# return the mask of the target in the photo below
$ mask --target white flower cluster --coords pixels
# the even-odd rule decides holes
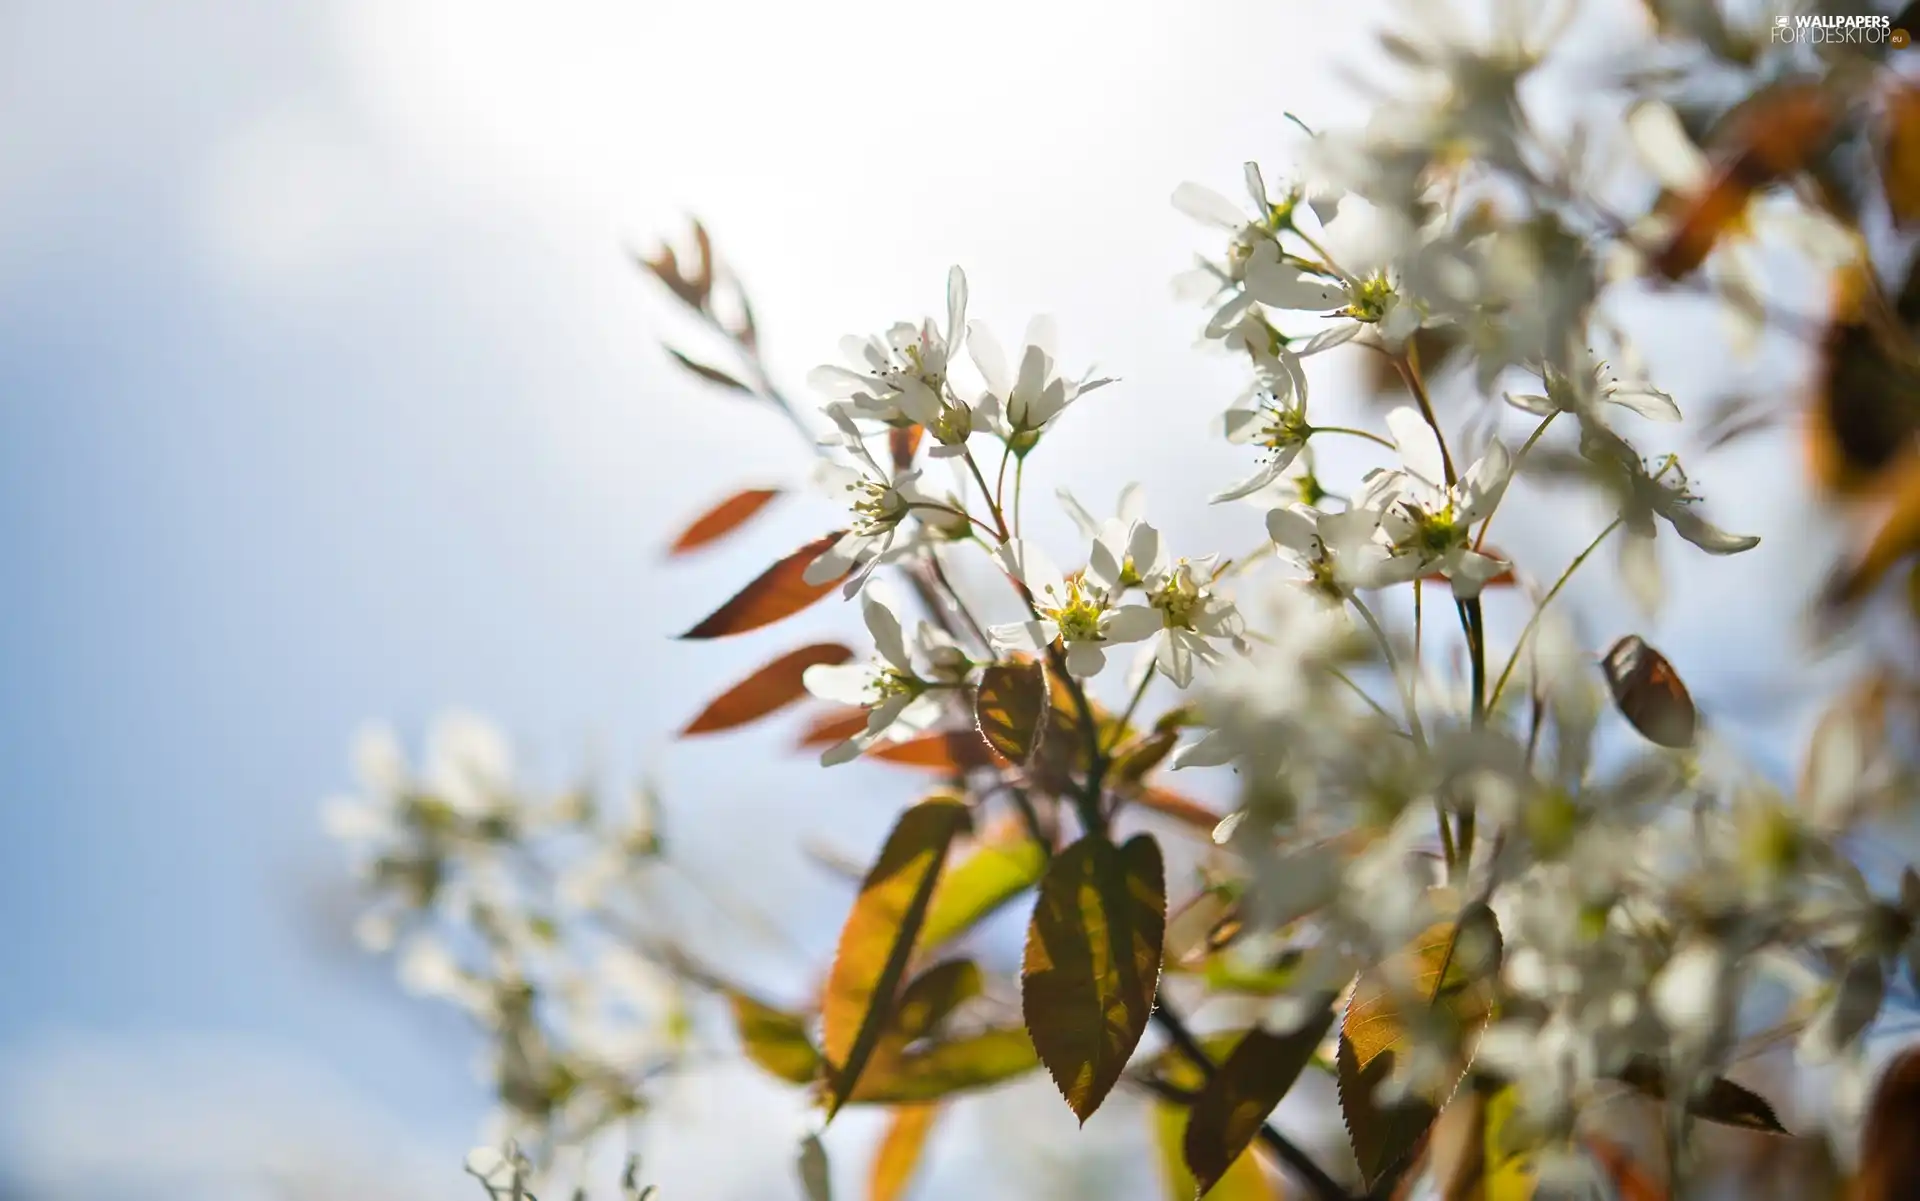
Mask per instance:
[[[1516,4],[1489,34],[1437,17],[1387,40],[1413,85],[1359,129],[1308,134],[1294,181],[1275,191],[1256,164],[1244,168],[1249,209],[1195,183],[1180,185],[1173,202],[1225,238],[1179,286],[1206,307],[1205,341],[1249,362],[1250,385],[1226,403],[1217,432],[1254,457],[1245,477],[1207,490],[1213,502],[1253,505],[1241,553],[1175,554],[1132,486],[1103,519],[1059,492],[1080,541],[1058,555],[1021,532],[1025,460],[1068,428],[1067,410],[1112,381],[1062,369],[1051,323],[1037,319],[1012,358],[968,313],[968,280],[957,266],[947,277],[946,315],[843,341],[844,361],[807,377],[827,401],[817,480],[848,512],[803,579],[858,600],[875,650],[870,662],[807,667],[804,688],[856,713],[821,758],[836,766],[930,734],[979,740],[989,675],[1041,664],[1048,684],[1035,730],[1001,732],[1001,758],[954,759],[952,782],[978,807],[1010,798],[1026,832],[1052,849],[1068,823],[1105,836],[1153,770],[1229,769],[1240,803],[1215,830],[1209,885],[1236,900],[1235,922],[1205,954],[1287,969],[1268,994],[1287,1004],[1382,989],[1405,1042],[1375,1100],[1450,1097],[1470,1066],[1512,1099],[1511,1130],[1553,1175],[1587,1170],[1574,1135],[1623,1086],[1666,1099],[1675,1125],[1716,1114],[1716,1089],[1754,1031],[1754,997],[1770,997],[1806,1063],[1861,1062],[1861,1039],[1902,965],[1920,968],[1920,875],[1870,882],[1847,841],[1908,805],[1916,783],[1889,728],[1901,698],[1888,686],[1846,698],[1820,727],[1797,790],[1747,769],[1701,720],[1671,664],[1635,637],[1602,654],[1554,604],[1570,575],[1609,537],[1629,591],[1649,608],[1661,597],[1654,543],[1663,528],[1707,555],[1735,555],[1759,541],[1712,525],[1677,457],[1642,453],[1633,420],[1674,423],[1682,416],[1610,313],[1673,224],[1612,220],[1589,158],[1591,130],[1549,139],[1521,102],[1560,26]],[[672,1051],[669,978],[690,969],[626,924],[608,942],[570,937],[577,916],[621,914],[659,846],[649,818],[602,828],[576,800],[542,808],[516,796],[498,740],[459,724],[437,733],[418,777],[384,744],[366,759],[373,805],[335,811],[335,831],[369,846],[373,942],[404,940],[403,973],[417,986],[452,997],[496,1031],[501,1095],[523,1115],[594,1106],[580,1128],[637,1103],[636,1072]],[[1535,484],[1577,488],[1611,520],[1555,577],[1495,551],[1487,533],[1509,497]],[[1620,129],[1672,188],[1705,186],[1699,155],[1647,77],[1626,73]],[[1375,358],[1402,398],[1386,411],[1333,421],[1308,379],[1309,360],[1336,347]],[[1823,216],[1771,210],[1775,240],[1826,270],[1854,252]],[[527,849],[557,829],[593,843],[546,892],[524,893]],[[1373,444],[1380,458],[1336,495],[1314,474],[1314,448],[1328,437]],[[963,595],[948,568],[968,552],[1005,582],[996,598]],[[1125,709],[1104,711],[1088,686],[1130,647]],[[1634,754],[1599,753],[1606,695],[1645,744]],[[1464,1024],[1440,994],[1456,974],[1491,998]],[[637,1028],[601,1020],[609,988],[661,1019]],[[1156,681],[1182,691],[1156,725],[1141,714]],[[534,998],[587,997],[565,1022],[540,1017]],[[1485,601],[1490,589],[1531,599],[1517,622]],[[1438,929],[1444,953],[1407,972],[1404,960]],[[925,614],[913,622],[888,585],[908,581]],[[435,921],[450,912],[476,945],[450,943]],[[1758,289],[1755,273],[1719,266],[1712,278]],[[627,960],[579,973],[589,946]],[[925,479],[933,458],[952,472],[950,489]]]

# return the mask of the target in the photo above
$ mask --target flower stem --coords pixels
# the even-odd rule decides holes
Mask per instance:
[[[964,460],[990,508],[990,514],[994,519],[997,529],[989,532],[994,534],[1000,543],[1005,543],[1009,537],[1000,501],[999,488],[989,489],[985,480],[984,475],[970,450],[964,452]],[[1005,457],[1002,459],[1002,478],[1004,478]]]
[[[1020,455],[1015,465],[1014,495],[1012,509],[1012,525],[1014,537],[1020,538],[1025,455]]]
[[[1390,671],[1402,696],[1410,729],[1417,746],[1424,751],[1426,744],[1413,693],[1394,653],[1388,636],[1372,612],[1355,592],[1348,597],[1373,633],[1381,648]]]
[[[1539,440],[1549,426],[1560,413],[1556,410],[1543,418],[1514,455],[1510,471],[1516,474],[1520,463]],[[1477,552],[1481,549],[1494,516],[1497,512],[1500,502],[1496,502],[1494,509],[1488,513],[1473,544],[1473,549]],[[1504,501],[1504,492],[1499,500]]]
[[[1149,664],[1113,731],[1113,743],[1117,745],[1127,729],[1157,670],[1158,664],[1154,662]],[[1107,749],[1111,751],[1114,747],[1110,744]]]
[[[1539,603],[1529,619],[1493,688],[1487,707],[1495,708],[1514,669],[1521,652],[1525,648],[1544,612],[1574,573],[1611,533],[1623,523],[1623,518],[1615,518],[1569,564]]]
[[[1324,433],[1347,435],[1367,440],[1389,449],[1396,449],[1396,444],[1389,440],[1371,432],[1351,427],[1335,426],[1316,426],[1310,428],[1309,435]]]

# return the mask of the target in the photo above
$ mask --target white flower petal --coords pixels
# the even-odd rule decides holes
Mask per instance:
[[[1075,641],[1068,645],[1066,659],[1069,673],[1077,678],[1085,679],[1096,675],[1104,668],[1106,661],[1105,653],[1101,644],[1085,641]]]
[[[874,539],[849,532],[811,562],[803,574],[803,583],[817,586],[837,578],[851,567]]]
[[[1280,476],[1296,455],[1297,450],[1273,457],[1252,475],[1211,496],[1208,503],[1216,504],[1239,500],[1263,489]]]
[[[1411,407],[1400,405],[1386,415],[1386,423],[1393,436],[1402,461],[1408,472],[1435,488],[1441,487],[1445,478],[1444,463],[1438,438],[1419,412]]]
[[[1100,537],[1101,528],[1084,507],[1077,501],[1066,487],[1062,486],[1056,490],[1056,496],[1083,537],[1092,540]]]
[[[1648,386],[1623,387],[1616,387],[1605,396],[1607,400],[1647,419],[1669,423],[1681,421],[1682,416],[1679,407],[1670,394]]]
[[[1661,102],[1648,99],[1632,106],[1626,116],[1627,133],[1641,159],[1658,180],[1671,191],[1690,192],[1704,183],[1708,172],[1708,164],[1704,152],[1690,140],[1674,109]]]
[[[803,684],[808,692],[822,699],[850,705],[864,706],[869,698],[869,690],[873,675],[872,667],[864,664],[816,665],[807,668],[803,673]]]
[[[1063,575],[1037,543],[1023,539],[1013,539],[994,552],[995,559],[1003,569],[1025,584],[1039,599],[1049,594],[1061,598],[1067,592]]]
[[[1677,534],[1700,549],[1710,554],[1725,556],[1743,552],[1757,546],[1761,539],[1757,536],[1743,536],[1731,534],[1706,521],[1689,508],[1678,507],[1665,514]]]
[[[945,350],[949,363],[959,351],[966,337],[966,314],[968,302],[968,286],[964,271],[956,264],[950,270],[947,286],[948,324],[946,330],[947,343]]]
[[[1303,553],[1310,553],[1315,549],[1318,538],[1318,526],[1310,511],[1296,507],[1271,510],[1266,516],[1266,525],[1270,538],[1277,544],[1288,549]]]
[[[1103,636],[1108,642],[1129,643],[1147,639],[1165,627],[1160,611],[1149,605],[1131,604],[1118,607],[1107,616],[1101,630]]]
[[[1193,182],[1184,182],[1175,189],[1171,201],[1178,210],[1201,222],[1231,231],[1237,231],[1248,224],[1248,218],[1230,200],[1212,189]]]
[[[1332,327],[1314,335],[1295,353],[1303,358],[1343,344],[1357,336],[1362,328],[1362,323],[1352,320],[1346,320]]]
[[[901,624],[897,615],[885,604],[870,594],[863,601],[865,622],[875,642],[877,651],[888,664],[901,671],[911,673],[913,669],[907,649]]]
[[[1011,390],[1013,381],[1000,343],[983,323],[975,321],[968,325],[966,349],[969,357],[985,381],[993,396],[1004,399]]]
[[[1050,622],[1029,621],[992,626],[989,632],[995,650],[1001,653],[1018,652],[1039,652],[1049,645],[1057,635],[1057,628]]]

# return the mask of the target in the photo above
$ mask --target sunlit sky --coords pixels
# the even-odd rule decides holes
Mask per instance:
[[[1035,311],[1058,317],[1068,367],[1095,364],[1123,381],[1086,403],[1028,480],[1037,530],[1066,533],[1050,496],[1064,482],[1096,509],[1137,478],[1169,536],[1214,548],[1259,536],[1257,512],[1203,502],[1246,466],[1206,425],[1243,382],[1234,363],[1193,351],[1199,321],[1167,285],[1208,238],[1167,203],[1183,178],[1233,191],[1249,156],[1284,166],[1285,110],[1324,126],[1361,111],[1331,64],[1360,62],[1378,4],[1284,0],[966,5],[356,0],[279,4],[19,0],[0,7],[0,541],[8,584],[0,624],[0,917],[11,959],[0,1001],[0,1103],[14,1147],[5,1168],[25,1189],[74,1196],[216,1166],[264,1140],[373,1143],[412,1165],[408,1188],[466,1195],[453,1169],[483,1110],[467,1031],[430,1006],[393,1003],[385,975],[330,933],[343,869],[314,818],[321,798],[348,786],[348,739],[364,720],[389,719],[413,737],[443,707],[470,707],[501,721],[550,783],[589,769],[618,784],[645,766],[664,782],[677,845],[692,866],[778,896],[810,947],[826,948],[842,894],[796,853],[803,833],[863,853],[909,787],[880,768],[852,767],[825,778],[785,753],[786,729],[679,747],[667,735],[715,688],[812,633],[854,634],[853,613],[829,604],[778,632],[700,647],[669,640],[766,562],[824,528],[825,504],[788,502],[726,550],[668,568],[658,550],[676,523],[744,482],[798,482],[807,456],[778,419],[683,378],[657,348],[662,336],[698,347],[627,256],[698,213],[752,291],[772,361],[795,385],[846,333],[939,311],[948,265],[966,266],[978,315],[1011,338]],[[1734,527],[1768,537],[1753,555],[1707,565],[1669,553],[1678,604],[1653,633],[1733,732],[1780,717],[1764,700],[1791,606],[1817,576],[1802,558],[1825,535],[1779,442],[1688,463]],[[766,1195],[800,1119],[790,1096],[735,1083],[695,1099],[729,1151],[725,1173],[666,1150],[657,1175],[669,1198]],[[1595,515],[1533,506],[1502,526],[1505,549],[1561,561]],[[1572,592],[1598,645],[1632,626],[1605,582]],[[224,1105],[279,1133],[184,1149]],[[957,1136],[935,1158],[955,1180],[973,1144]],[[1685,377],[1692,355],[1671,338],[1655,365]],[[1349,380],[1333,363],[1315,387]]]

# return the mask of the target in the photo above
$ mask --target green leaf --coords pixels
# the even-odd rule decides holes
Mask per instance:
[[[912,981],[902,992],[888,1037],[904,1044],[934,1035],[941,1025],[960,1005],[984,992],[984,978],[978,966],[971,960],[948,960],[927,969]]]
[[[915,805],[900,816],[875,865],[869,870],[843,929],[823,998],[824,1051],[830,1066],[826,1104],[828,1118],[845,1102],[893,1018],[894,1004],[951,841],[970,824],[966,804],[952,797],[934,797]]]
[[[983,843],[942,875],[921,931],[924,948],[936,948],[971,929],[1038,882],[1048,860],[1042,848],[1024,833],[1015,838]]]
[[[1251,1144],[1266,1119],[1296,1081],[1334,1021],[1330,1000],[1327,1008],[1294,1031],[1279,1035],[1257,1027],[1248,1031],[1227,1056],[1193,1102],[1183,1141],[1184,1160],[1195,1178],[1198,1194],[1204,1194],[1220,1181]]]
[[[811,1084],[818,1075],[822,1060],[811,1039],[806,1020],[800,1016],[775,1009],[741,992],[730,992],[729,996],[737,1032],[747,1058],[778,1079],[802,1085]]]
[[[983,738],[996,753],[1017,766],[1028,764],[1039,745],[1046,728],[1049,711],[1049,689],[1045,669],[1037,659],[1025,662],[991,664],[984,669],[975,697],[976,724]]]
[[[1017,1027],[995,1029],[933,1045],[919,1052],[877,1059],[857,1084],[850,1103],[905,1104],[937,1100],[956,1093],[986,1087],[1017,1077],[1039,1066],[1038,1057],[1026,1030]]]
[[[1022,976],[1023,1015],[1035,1046],[1066,1101],[1083,1123],[1097,1109],[1117,1081],[1146,1027],[1157,990],[1165,929],[1164,869],[1160,852],[1152,837],[1140,834],[1118,849],[1102,835],[1087,835],[1052,860],[1042,881],[1028,934]]]
[[[1354,986],[1342,1027],[1336,1059],[1340,1101],[1356,1159],[1369,1189],[1406,1158],[1435,1119],[1446,1095],[1409,1095],[1388,1106],[1377,1099],[1378,1088],[1393,1075],[1397,1057],[1410,1051],[1413,1025],[1457,1048],[1469,1048],[1491,1017],[1494,1004],[1493,980],[1500,960],[1500,935],[1491,911],[1482,905],[1470,908],[1457,923],[1441,922],[1427,929],[1400,956],[1361,976]],[[1449,1093],[1465,1071],[1469,1055],[1462,1049]],[[1419,1012],[1401,1008],[1410,1001]]]
[[[876,1152],[869,1178],[868,1201],[899,1201],[906,1193],[941,1108],[936,1104],[916,1104],[897,1107],[892,1111],[887,1129]]]
[[[1704,1090],[1697,1091],[1689,1100],[1686,1110],[1695,1117],[1722,1125],[1775,1134],[1789,1134],[1768,1102],[1758,1094],[1724,1077],[1715,1077]],[[1664,1100],[1668,1094],[1668,1078],[1660,1065],[1651,1058],[1640,1056],[1631,1060],[1617,1078],[1648,1097]]]

